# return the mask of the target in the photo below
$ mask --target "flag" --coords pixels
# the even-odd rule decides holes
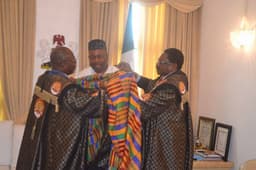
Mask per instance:
[[[121,61],[130,64],[132,70],[135,70],[135,58],[134,60],[135,55],[134,40],[133,36],[132,19],[132,5],[130,2],[129,8],[127,22],[125,31],[124,40],[122,51],[122,54]]]

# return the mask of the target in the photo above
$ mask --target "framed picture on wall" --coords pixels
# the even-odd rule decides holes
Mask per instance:
[[[224,161],[227,161],[228,159],[228,155],[230,143],[232,128],[232,126],[230,125],[225,124],[221,123],[216,123],[215,129],[214,142],[214,150],[217,154],[221,155]]]
[[[207,117],[201,116],[199,116],[198,125],[197,133],[197,137],[203,148],[211,150],[213,145],[213,137],[214,133],[215,119]]]

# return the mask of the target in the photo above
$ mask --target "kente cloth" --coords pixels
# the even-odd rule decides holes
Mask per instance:
[[[84,89],[77,85],[74,86],[64,73],[54,70],[51,71],[47,71],[39,77],[35,87],[34,93],[28,116],[20,149],[16,168],[20,170],[36,169],[40,170],[71,169],[86,169],[87,163],[85,158],[86,148],[86,142],[87,126],[88,122],[86,118],[88,116],[95,116],[87,113],[95,113],[96,116],[102,114],[102,109],[101,104],[103,103],[100,95],[93,97]]]
[[[107,133],[107,123],[107,117],[104,121],[103,118],[99,117],[100,118],[89,118],[88,123],[88,137],[87,150],[88,150],[86,158],[88,162],[94,161],[97,155],[99,155],[99,153],[98,153],[101,148],[105,146],[101,145],[104,144],[103,141],[103,137],[105,133]],[[108,78],[108,76],[99,76],[94,75],[90,76],[86,76],[85,78],[81,79],[77,79],[77,84],[81,85],[83,88],[94,89],[100,89],[102,85],[102,82],[106,81]]]
[[[144,89],[145,92],[150,92],[152,97],[145,101],[141,101],[141,102],[143,133],[143,153],[142,151],[143,161],[142,169],[149,170],[161,169],[168,170],[191,170],[193,161],[192,157],[193,149],[193,136],[191,116],[189,111],[184,112],[181,108],[181,94],[179,90],[179,82],[182,82],[187,87],[187,77],[183,72],[179,71],[166,78],[165,82],[155,87],[159,79],[151,80],[143,77],[138,81],[138,86]]]
[[[108,165],[108,169],[128,169],[135,170],[141,168],[141,125],[140,118],[141,112],[139,102],[137,87],[134,77],[133,73],[127,73],[120,71],[110,74],[106,74],[102,76],[94,75],[83,78],[78,80],[78,84],[79,84],[86,88],[105,88],[108,96],[107,102],[108,108],[108,134],[110,135],[112,143],[111,152],[109,159]]]
[[[87,89],[83,88],[79,85],[72,84],[67,86],[63,91],[60,97],[61,100],[63,97],[63,104],[71,111],[75,113],[86,112],[86,131],[81,133],[85,133],[86,135],[84,139],[85,141],[84,145],[85,147],[83,151],[83,155],[82,159],[86,162],[85,168],[83,165],[83,169],[90,170],[102,170],[107,168],[110,151],[111,143],[110,136],[103,132],[105,131],[107,124],[103,122],[107,122],[107,109],[105,100],[105,93],[102,89],[97,96],[100,97],[100,103],[94,100],[93,100],[86,105],[84,105],[84,94],[80,91],[86,91],[86,92],[90,91],[95,92],[95,89]],[[88,147],[91,143],[96,144],[93,142],[87,139],[91,139],[90,124],[90,120],[101,120],[101,127],[103,127],[102,135],[100,139],[100,143],[96,143],[97,144],[101,147],[97,150],[97,154],[91,159],[88,158],[88,154],[92,148]],[[94,133],[96,138],[95,141],[99,138],[98,133]]]

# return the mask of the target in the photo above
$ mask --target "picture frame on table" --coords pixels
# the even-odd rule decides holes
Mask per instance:
[[[214,133],[215,119],[209,117],[199,116],[198,125],[197,134],[197,138],[198,138],[200,143],[204,149],[208,149],[209,150],[213,149],[213,139]]]
[[[226,161],[228,160],[228,155],[230,144],[232,130],[232,126],[230,125],[225,124],[221,123],[216,123],[215,129],[214,142],[214,152],[222,156],[223,160]]]

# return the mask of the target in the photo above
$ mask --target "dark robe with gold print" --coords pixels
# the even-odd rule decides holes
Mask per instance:
[[[153,80],[142,77],[137,84],[144,89],[145,93],[151,92],[151,97],[145,101],[141,101],[143,131],[143,169],[150,170],[148,169],[181,170],[188,170],[192,169],[193,140],[192,125],[190,112],[185,113],[181,108],[181,103],[182,99],[180,91],[188,87],[187,77],[182,71],[178,71],[168,76],[167,75],[165,82],[159,85],[156,85],[160,78]]]
[[[54,71],[47,71],[42,75],[39,78],[36,85],[32,102],[27,120],[22,142],[18,158],[17,167],[18,170],[40,169],[54,170],[59,169],[86,169],[87,165],[85,156],[86,154],[86,140],[88,119],[87,118],[91,116],[93,117],[102,116],[104,108],[103,102],[104,94],[100,93],[93,98],[90,91],[82,88],[77,85],[71,84],[71,82],[64,73],[52,70]],[[88,114],[90,113],[95,113],[92,115]]]

